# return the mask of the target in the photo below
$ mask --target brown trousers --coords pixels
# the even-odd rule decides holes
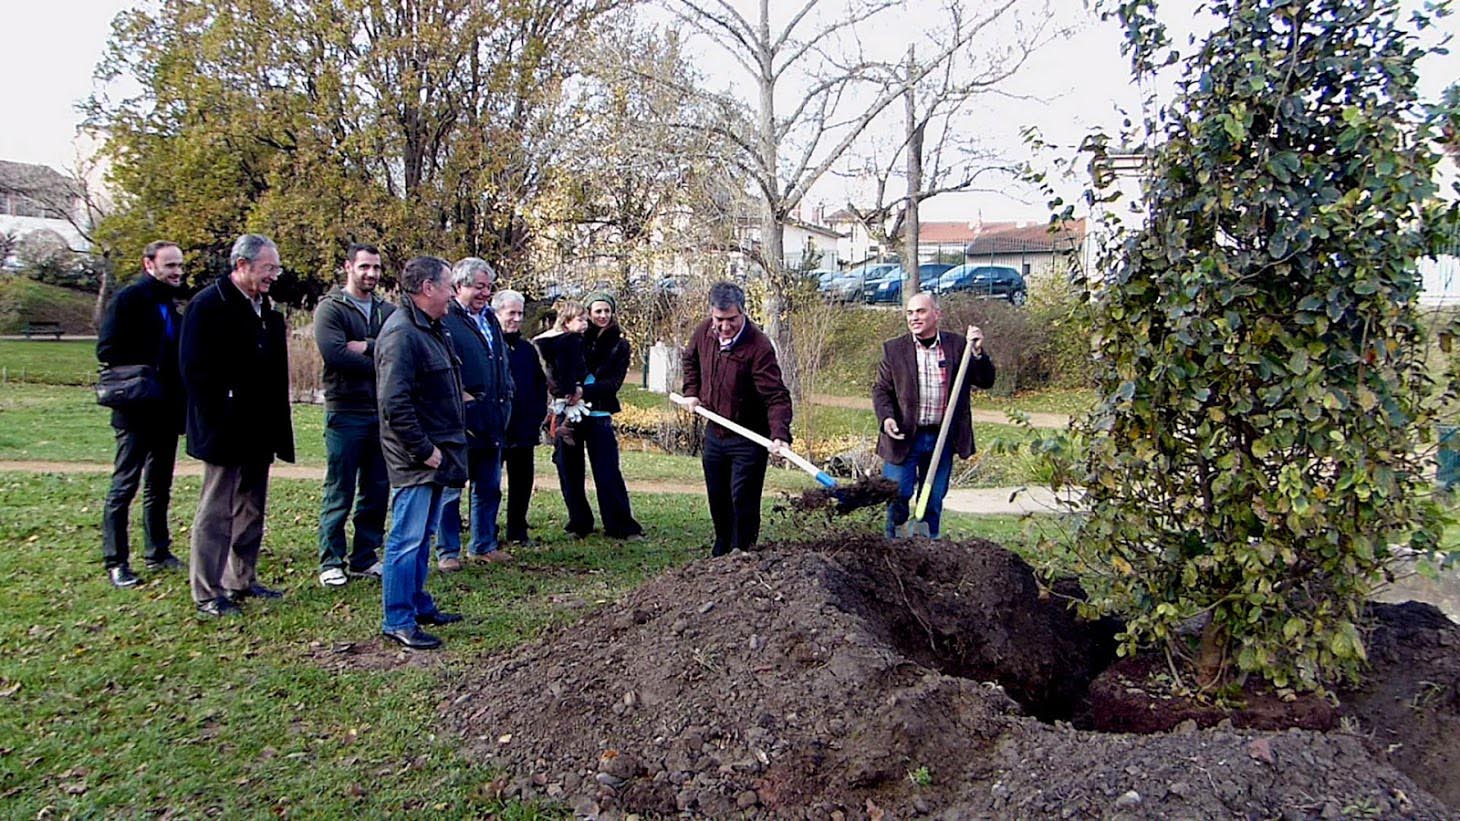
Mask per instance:
[[[190,537],[190,579],[193,598],[198,603],[226,596],[231,591],[247,590],[255,583],[257,562],[262,539],[269,471],[269,463],[235,466],[225,466],[204,462],[202,490]]]

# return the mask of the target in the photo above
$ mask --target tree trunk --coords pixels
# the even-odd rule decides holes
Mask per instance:
[[[112,277],[110,260],[105,258],[105,263],[102,268],[95,306],[93,311],[92,320],[93,327],[99,334],[112,289]]]
[[[1196,660],[1197,684],[1204,691],[1221,683],[1225,675],[1227,651],[1229,636],[1227,631],[1218,626],[1214,617],[1204,627]]]
[[[787,319],[791,306],[785,285],[784,258],[784,226],[778,217],[768,212],[762,217],[761,240],[761,256],[766,268],[765,331],[775,346],[784,381],[795,402],[799,404],[802,398],[798,361],[795,355],[793,326]]]
[[[914,76],[916,66],[913,47],[909,46],[907,65],[908,79],[904,93],[906,132],[906,195],[903,239],[901,255],[905,275],[902,294],[904,302],[921,289],[919,270],[919,245],[920,223],[917,194],[921,190],[923,129],[917,118]]]
[[[791,324],[785,320],[791,308],[785,272],[783,207],[785,203],[779,187],[774,91],[775,77],[772,52],[767,48],[758,53],[759,87],[758,148],[760,153],[762,182],[767,201],[761,219],[761,243],[760,256],[765,269],[767,292],[765,299],[765,331],[776,347],[784,381],[795,402],[800,403],[800,382]],[[760,0],[759,43],[772,43],[769,25],[769,0]]]

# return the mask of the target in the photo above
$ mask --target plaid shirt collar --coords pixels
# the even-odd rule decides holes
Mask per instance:
[[[920,427],[941,424],[947,402],[947,364],[940,338],[931,347],[925,347],[914,338],[911,342],[914,348],[917,366],[919,390],[917,423]]]

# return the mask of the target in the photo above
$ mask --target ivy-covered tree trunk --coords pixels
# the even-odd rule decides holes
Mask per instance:
[[[1431,383],[1424,369],[1416,260],[1432,252],[1455,219],[1455,209],[1435,197],[1433,136],[1443,118],[1415,98],[1415,61],[1425,53],[1400,23],[1397,3],[1344,0],[1218,0],[1210,8],[1223,22],[1191,59],[1179,96],[1163,115],[1163,142],[1150,153],[1146,221],[1111,261],[1092,298],[1101,403],[1080,428],[1088,444],[1085,463],[1071,478],[1086,488],[1089,513],[1072,545],[1097,609],[1128,618],[1127,649],[1162,644],[1190,660],[1206,686],[1237,672],[1259,674],[1279,687],[1311,689],[1358,670],[1365,653],[1358,624],[1363,606],[1397,543],[1432,550],[1441,526],[1425,473],[1424,452],[1432,437]],[[1121,5],[1139,69],[1162,43],[1148,3]],[[1199,641],[1177,641],[1178,626],[1196,616],[1209,619]]]

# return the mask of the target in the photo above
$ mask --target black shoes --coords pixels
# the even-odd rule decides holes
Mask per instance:
[[[197,613],[200,617],[211,618],[218,618],[239,617],[243,615],[243,610],[235,603],[224,596],[196,604]]]
[[[120,589],[124,589],[134,587],[140,583],[140,578],[133,573],[127,565],[120,565],[113,567],[107,568],[107,575],[112,585]]]
[[[230,591],[227,597],[235,603],[249,598],[272,599],[278,599],[283,597],[283,592],[271,589],[256,582],[247,589]]]
[[[415,620],[418,625],[426,625],[437,626],[453,624],[463,621],[463,616],[459,614],[440,611],[430,614],[423,614],[415,616]]]
[[[410,649],[419,650],[436,649],[442,645],[442,640],[413,626],[412,627],[393,630],[382,630],[382,636]]]
[[[185,564],[173,554],[169,553],[157,558],[145,560],[145,568],[150,571],[162,571],[181,570],[187,568]]]

